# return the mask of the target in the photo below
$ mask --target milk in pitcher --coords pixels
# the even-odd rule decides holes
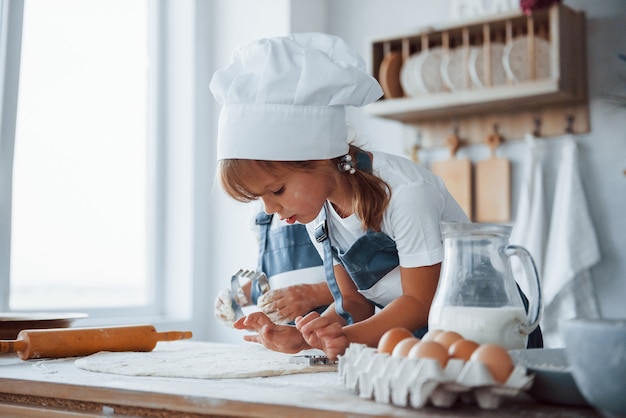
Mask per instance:
[[[527,335],[520,331],[522,325],[526,319],[526,314],[523,308],[511,307],[500,307],[496,308],[482,307],[452,306],[442,306],[439,312],[431,312],[429,320],[429,328],[457,332],[466,339],[475,341],[480,344],[491,343],[500,345],[508,349],[522,349],[526,347]]]

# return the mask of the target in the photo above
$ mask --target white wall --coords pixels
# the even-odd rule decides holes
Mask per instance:
[[[602,94],[620,87],[626,92],[626,82],[618,78],[619,69],[626,75],[626,64],[617,63],[616,52],[626,53],[626,2],[619,0],[582,1],[566,0],[567,5],[586,11],[588,19],[588,40],[589,84],[591,99],[591,133],[578,136],[583,181],[600,242],[603,260],[592,270],[603,315],[607,317],[626,317],[626,252],[626,177],[623,172],[626,167],[626,108],[616,109],[607,105]],[[234,47],[257,37],[283,34],[293,31],[318,30],[341,36],[369,61],[369,40],[384,35],[417,31],[426,26],[448,22],[453,0],[349,0],[333,1],[221,0],[215,2],[216,53],[214,65],[218,68],[226,64]],[[212,237],[219,241],[217,253],[212,256],[214,277],[209,278],[211,285],[208,303],[212,304],[218,290],[227,285],[230,275],[240,267],[254,268],[256,260],[256,247],[250,230],[248,209],[232,202],[220,194],[217,185],[213,191],[215,198],[212,209]],[[359,109],[348,112],[351,122],[370,148],[400,154],[404,153],[405,128],[400,123],[369,117]],[[513,161],[513,208],[516,206],[523,149],[522,141],[511,141],[501,146],[501,153]],[[209,339],[223,341],[241,341],[241,333],[227,329],[209,318]],[[459,151],[460,157],[464,153],[475,160],[487,157],[486,147],[474,146]],[[426,164],[445,155],[445,149],[422,150],[420,157]],[[554,160],[560,144],[560,139],[550,139],[547,145],[546,161]],[[546,172],[548,197],[554,189],[554,171]]]

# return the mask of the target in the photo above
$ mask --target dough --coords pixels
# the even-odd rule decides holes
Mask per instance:
[[[271,351],[256,343],[232,344],[204,342],[177,341],[175,342],[159,342],[153,352],[101,352],[76,360],[75,365],[82,369],[98,372],[136,376],[152,376],[209,379],[218,379],[264,377],[291,374],[336,371],[337,365],[311,365],[289,362],[293,355]],[[310,350],[298,354],[324,354],[317,350]]]

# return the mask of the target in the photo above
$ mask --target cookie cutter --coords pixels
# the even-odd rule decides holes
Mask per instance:
[[[289,362],[299,364],[304,364],[312,366],[317,365],[333,365],[337,364],[337,360],[331,360],[327,357],[323,355],[299,355],[290,357]]]
[[[235,320],[245,316],[245,315],[242,309],[242,305],[247,303],[243,290],[239,279],[244,278],[252,282],[258,282],[262,294],[267,293],[270,289],[269,281],[265,273],[252,270],[239,269],[231,278],[231,304],[235,314]]]

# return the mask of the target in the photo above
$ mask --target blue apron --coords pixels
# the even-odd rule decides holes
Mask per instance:
[[[326,217],[326,208],[322,208],[323,220],[316,228],[315,233],[317,241],[322,243],[324,247],[324,262],[327,281],[335,300],[335,311],[346,320],[347,324],[353,324],[353,319],[350,313],[344,310],[341,293],[335,279],[333,267],[333,259],[338,260],[347,272],[354,283],[359,290],[365,290],[369,289],[385,276],[399,265],[399,259],[396,244],[389,236],[381,232],[368,231],[362,236],[346,251],[342,253],[334,247],[328,233]],[[414,335],[420,339],[428,330],[428,326],[413,331]],[[380,308],[385,308],[382,305],[369,301]]]
[[[348,273],[356,286],[360,290],[366,290],[370,288],[399,265],[399,259],[396,244],[391,238],[382,232],[368,231],[363,236],[356,240],[348,250],[342,253],[333,246],[327,225],[326,213],[326,207],[322,207],[322,222],[315,228],[315,236],[317,241],[323,244],[325,272],[327,281],[335,300],[335,308],[338,314],[344,318],[348,324],[353,324],[352,315],[344,310],[341,293],[335,279],[333,267],[333,259],[338,260]],[[538,326],[529,336],[527,348],[541,348],[543,344],[540,328]],[[359,168],[371,172],[371,160],[363,162],[368,154],[359,154],[357,158]],[[428,330],[428,326],[412,331],[417,338],[421,338]],[[528,301],[518,286],[519,293],[522,297],[526,310],[528,310]],[[380,308],[384,307],[376,304]]]
[[[273,215],[269,215],[262,211],[256,217],[255,223],[259,226],[259,251],[257,271],[264,272],[268,278],[280,273],[312,267],[321,266],[322,261],[317,250],[311,241],[305,226],[301,224],[297,224],[271,229]],[[252,301],[255,305],[262,293],[258,282],[253,282],[251,292]],[[323,312],[326,306],[315,309]]]

